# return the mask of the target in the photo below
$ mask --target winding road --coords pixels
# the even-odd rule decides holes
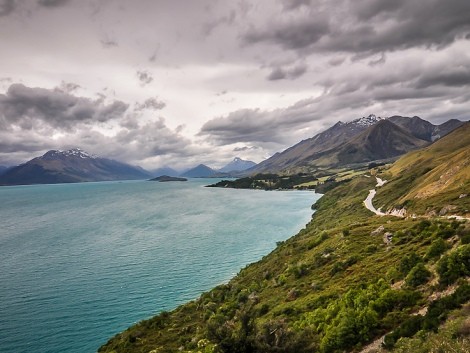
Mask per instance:
[[[373,206],[372,201],[376,194],[376,189],[371,189],[370,191],[369,189],[369,194],[365,200],[364,199],[364,204],[366,208],[377,215],[381,216],[385,216],[386,214],[377,209]],[[380,178],[376,177],[377,182],[376,187],[380,187],[384,185],[387,181]]]

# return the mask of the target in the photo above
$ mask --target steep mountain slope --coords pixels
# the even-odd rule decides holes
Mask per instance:
[[[216,171],[209,167],[203,164],[199,164],[199,165],[181,174],[181,176],[185,177],[194,178],[201,178],[214,176],[216,173]]]
[[[440,217],[418,215],[417,218],[383,217],[372,215],[362,204],[369,191],[377,183],[374,177],[359,176],[327,192],[315,205],[316,211],[310,223],[294,237],[278,244],[275,250],[260,261],[244,268],[229,283],[220,285],[191,302],[142,322],[117,335],[100,348],[98,352],[210,352],[214,353],[249,352],[257,353],[294,352],[298,353],[317,352],[323,353],[356,352],[371,342],[377,342],[377,352],[383,342],[390,352],[414,352],[430,338],[453,347],[448,351],[467,352],[470,335],[467,323],[459,318],[468,318],[470,303],[470,222],[459,222]],[[467,125],[426,149],[408,154],[395,163],[390,170],[382,169],[381,173],[389,177],[388,182],[377,193],[400,186],[394,183],[404,175],[415,176],[434,154],[438,157],[432,169],[441,168],[469,148]],[[443,207],[455,199],[446,187],[438,188],[435,208]],[[389,200],[397,202],[403,193],[410,193],[416,185],[410,180],[399,187],[399,194],[389,196]],[[461,180],[459,174],[453,174],[448,182],[468,185],[470,175]],[[401,337],[411,337],[410,350],[402,346]],[[441,324],[448,318],[453,321],[445,323],[446,333],[440,333]],[[470,198],[464,198],[466,207],[470,209]]]
[[[228,172],[242,171],[246,170],[255,166],[256,164],[257,163],[248,160],[244,160],[236,156],[233,160],[223,167],[219,169],[219,172],[230,173]]]
[[[446,136],[427,147],[418,151],[408,154],[395,163],[385,176],[390,182],[385,185],[377,196],[377,200],[385,209],[395,207],[405,207],[411,212],[432,212],[470,214],[470,158],[470,123],[467,122]],[[447,207],[448,211],[442,210],[442,207]],[[446,202],[442,199],[445,195]]]
[[[409,133],[393,123],[387,120],[382,120],[358,135],[344,145],[329,153],[336,155],[337,165],[344,165],[358,163],[365,163],[377,160],[385,160],[399,156],[407,152],[425,146],[427,142],[413,136]]]
[[[456,119],[452,119],[440,125],[435,125],[416,116],[410,118],[401,116],[391,116],[388,120],[401,127],[409,132],[414,136],[420,139],[425,140],[431,142],[443,137],[460,126],[465,123]]]
[[[145,179],[149,177],[149,173],[138,167],[133,166],[113,160],[92,156],[78,148],[65,151],[52,150],[39,157],[35,158],[23,164],[13,168],[0,176],[0,185],[16,185],[39,184],[67,183],[97,181],[140,179]]]
[[[431,123],[416,116],[411,117],[395,116],[391,116],[388,120],[406,130],[414,136],[420,139],[430,142],[437,138],[436,133],[435,135],[436,126]]]
[[[451,119],[437,126],[436,133],[436,134],[439,138],[443,137],[451,132],[465,123],[459,120],[455,119]]]
[[[268,159],[260,163],[255,167],[249,170],[251,174],[262,172],[279,172],[289,168],[304,165],[306,161],[313,160],[322,152],[327,151],[348,141],[352,138],[376,123],[382,119],[370,114],[369,116],[357,119],[347,123],[338,122],[330,128],[310,139],[304,140],[280,153],[277,153]]]
[[[294,174],[300,172],[313,172],[319,169],[343,167],[358,163],[365,163],[380,160],[393,158],[423,145],[423,141],[430,142],[435,140],[448,133],[462,124],[459,120],[452,120],[440,125],[434,125],[418,117],[410,117],[394,116],[386,119],[378,118],[373,114],[347,123],[339,122],[332,127],[312,138],[302,141],[282,152],[276,154],[246,172],[253,174],[263,172]],[[386,124],[394,132],[387,133],[386,129],[373,129],[368,132],[364,132],[375,125]],[[401,128],[401,132],[391,125],[391,123]],[[359,137],[362,133],[366,134]]]

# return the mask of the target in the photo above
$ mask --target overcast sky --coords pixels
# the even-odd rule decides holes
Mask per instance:
[[[323,130],[338,121],[349,121],[372,113],[384,117],[395,115],[419,116],[436,124],[454,118],[468,121],[470,104],[470,0],[264,0],[260,1],[204,0],[0,0],[0,166],[24,162],[51,149],[81,148],[93,154],[140,165],[149,169],[165,166],[180,168],[202,163],[218,168],[237,156],[257,162]]]

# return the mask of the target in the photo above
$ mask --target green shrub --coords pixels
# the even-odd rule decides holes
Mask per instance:
[[[438,263],[437,267],[437,271],[440,277],[439,282],[442,286],[446,286],[454,283],[457,279],[461,277],[470,275],[470,244],[466,244],[461,246],[454,251],[447,255],[442,258]]]
[[[427,269],[423,263],[419,263],[415,266],[414,266],[407,276],[405,280],[406,284],[411,287],[416,287],[420,285],[424,284],[428,282],[431,276],[431,272]]]
[[[411,270],[414,267],[420,262],[422,261],[421,257],[420,257],[414,252],[410,254],[405,256],[404,256],[399,265],[398,269],[402,276],[406,276]]]
[[[448,245],[447,244],[442,238],[438,238],[432,242],[426,254],[425,259],[428,260],[436,258],[443,254],[448,249]]]

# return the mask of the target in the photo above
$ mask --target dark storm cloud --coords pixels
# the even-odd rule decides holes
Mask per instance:
[[[12,13],[15,9],[16,5],[15,0],[0,0],[0,17],[5,16],[7,16]]]
[[[77,97],[65,92],[58,90],[50,90],[42,88],[33,88],[27,87],[21,84],[12,84],[6,93],[0,95],[0,116],[6,121],[13,124],[18,124],[24,127],[31,125],[35,122],[39,121],[58,128],[68,129],[77,123],[82,122],[103,122],[121,118],[127,110],[128,105],[120,101],[115,101],[107,105],[103,103],[102,99],[94,101],[88,98]]]
[[[271,72],[267,77],[268,80],[272,81],[276,80],[289,79],[293,80],[301,76],[306,73],[308,67],[304,64],[300,64],[293,67],[285,69],[281,67],[274,68]]]
[[[289,49],[301,49],[307,47],[316,43],[325,35],[329,32],[329,23],[319,16],[318,19],[308,18],[300,19],[296,21],[287,22],[283,21],[279,22],[274,25],[264,29],[252,29],[245,34],[243,39],[246,43],[251,44],[266,42],[280,45],[284,48]]]
[[[154,110],[160,110],[166,107],[166,103],[158,99],[158,97],[152,97],[147,99],[142,103],[136,103],[135,105],[135,109],[136,111],[140,111],[145,109]]]
[[[426,73],[418,79],[416,87],[419,88],[427,88],[431,86],[442,86],[457,87],[470,86],[470,64],[466,67],[446,67],[441,71],[437,72],[435,71]]]
[[[305,100],[286,108],[269,111],[265,111],[258,109],[242,109],[232,112],[224,117],[220,117],[210,120],[203,125],[199,133],[200,136],[206,136],[209,140],[223,145],[239,142],[254,143],[252,142],[265,143],[285,143],[293,137],[287,136],[285,132],[289,131],[291,132],[307,123],[310,123],[321,118],[313,114],[306,107],[310,105],[310,101]]]
[[[442,48],[452,43],[458,38],[466,36],[470,28],[470,0],[429,0],[425,1],[419,0],[396,1],[392,0],[361,0],[352,2],[343,0],[339,3],[316,1],[312,2],[309,13],[302,12],[297,16],[284,16],[283,13],[262,25],[252,26],[243,36],[244,42],[250,44],[265,42],[274,44],[286,49],[290,49],[302,52],[309,51],[325,51],[334,52],[338,51],[356,53],[373,53],[391,51],[416,47],[428,47]]]
[[[141,85],[144,86],[152,82],[153,80],[151,73],[145,70],[138,70],[136,74]]]
[[[59,7],[64,5],[70,1],[68,0],[39,0],[38,3],[40,6],[52,8],[55,7]]]

